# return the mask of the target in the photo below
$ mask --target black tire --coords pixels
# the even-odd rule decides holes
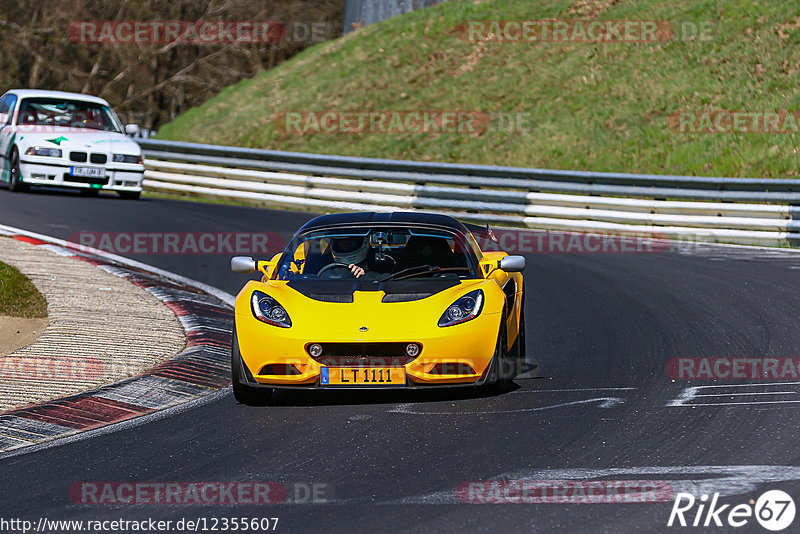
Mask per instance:
[[[511,371],[509,371],[515,367],[509,363],[508,354],[505,349],[507,332],[505,319],[502,319],[498,335],[497,345],[492,360],[492,367],[489,372],[487,379],[487,387],[491,390],[495,390],[501,392],[508,390],[512,384],[513,378]],[[505,310],[501,316],[505,318]]]
[[[94,197],[98,196],[99,192],[99,189],[86,188],[82,188],[81,190],[80,188],[80,193],[82,196],[89,197]]]
[[[234,325],[232,337],[231,360],[231,372],[233,392],[235,398],[239,403],[247,405],[263,405],[271,398],[272,390],[268,388],[254,388],[241,383],[241,366],[243,365],[238,344],[237,333]]]
[[[128,200],[137,200],[139,199],[141,195],[141,191],[133,191],[135,192],[127,191],[120,191],[118,193],[120,197],[120,198]]]
[[[521,295],[519,333],[509,352],[509,358],[515,367],[515,376],[522,373],[526,362],[526,356],[525,319],[524,294]]]
[[[23,182],[21,172],[19,156],[16,146],[12,151],[10,162],[11,166],[10,171],[10,181],[9,190],[12,192],[24,192],[28,190],[28,185]]]

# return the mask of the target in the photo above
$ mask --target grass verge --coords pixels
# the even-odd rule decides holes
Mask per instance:
[[[226,88],[221,94],[162,127],[159,138],[229,145],[321,153],[418,160],[620,172],[781,178],[799,176],[800,133],[682,133],[670,128],[670,117],[679,112],[728,111],[775,112],[800,110],[800,93],[796,89],[800,63],[800,3],[788,0],[672,0],[497,0],[490,2],[454,0],[362,28],[342,38],[312,47],[284,64]],[[496,129],[463,133],[298,133],[286,130],[281,122],[283,112],[329,111],[362,112],[449,110],[526,114],[528,125],[521,131]],[[512,42],[490,39],[478,42],[462,39],[459,25],[470,20],[537,20],[541,19],[663,21],[674,27],[707,28],[708,40],[690,37],[648,43]]]
[[[5,316],[28,318],[42,318],[47,317],[47,303],[44,297],[36,288],[33,283],[12,266],[0,262],[0,315]]]

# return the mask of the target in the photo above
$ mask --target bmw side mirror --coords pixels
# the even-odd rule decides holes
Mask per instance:
[[[524,256],[514,255],[510,256],[506,256],[501,259],[498,266],[500,269],[506,272],[522,272],[525,268],[526,261]]]
[[[126,124],[125,129],[126,134],[133,136],[137,135],[139,132],[139,126],[136,124]]]
[[[243,273],[247,274],[255,272],[257,268],[257,264],[255,260],[251,257],[243,256],[236,256],[231,259],[231,270],[236,273]]]

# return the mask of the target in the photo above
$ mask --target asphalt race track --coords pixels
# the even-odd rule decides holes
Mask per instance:
[[[272,406],[238,406],[229,391],[210,402],[165,417],[52,447],[0,459],[0,500],[3,517],[66,519],[280,517],[277,532],[444,531],[630,532],[703,531],[699,528],[666,528],[673,500],[659,503],[473,504],[460,502],[454,492],[462,482],[498,479],[547,481],[575,478],[664,481],[674,486],[721,493],[720,504],[747,503],[769,489],[779,489],[800,498],[800,447],[796,444],[800,416],[800,382],[673,380],[664,369],[669,359],[680,357],[800,357],[800,255],[787,251],[705,246],[690,250],[642,254],[529,254],[526,268],[528,357],[539,362],[543,377],[518,380],[518,389],[502,394],[409,392],[387,393],[281,394]],[[310,214],[162,200],[122,201],[112,197],[86,198],[70,193],[13,194],[0,189],[0,223],[66,239],[77,232],[293,232]],[[119,505],[78,505],[67,496],[71,485],[86,481],[274,481],[286,484],[328,484],[328,503],[265,506]],[[245,279],[229,271],[229,255],[130,255],[134,259],[187,276],[235,294]],[[739,531],[766,532],[753,519]]]

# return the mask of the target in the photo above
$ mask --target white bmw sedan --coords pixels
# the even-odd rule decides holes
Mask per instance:
[[[104,99],[88,95],[56,91],[26,90],[10,90],[0,97],[0,182],[6,182],[12,192],[25,191],[32,185],[76,188],[86,195],[94,195],[101,191],[115,191],[123,198],[138,199],[141,193],[144,169],[141,147],[124,133],[119,119]],[[126,125],[125,132],[135,133],[139,128],[135,125]]]

